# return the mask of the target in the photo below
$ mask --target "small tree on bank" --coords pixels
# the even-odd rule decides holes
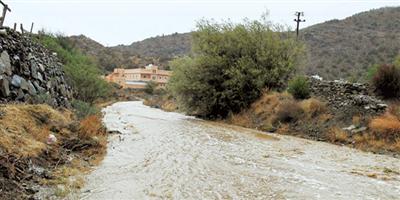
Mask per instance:
[[[146,85],[144,89],[144,90],[146,93],[151,95],[154,94],[155,91],[157,87],[157,83],[153,81],[149,81]]]
[[[258,98],[265,87],[274,88],[281,86],[295,69],[295,65],[299,55],[302,51],[301,45],[292,37],[292,33],[285,32],[270,23],[246,20],[242,23],[236,24],[231,22],[219,23],[208,21],[201,21],[197,26],[197,31],[192,34],[193,56],[181,58],[173,61],[171,65],[174,71],[169,83],[169,88],[177,99],[181,106],[189,112],[203,117],[214,118],[226,117],[230,112],[238,112],[249,105]]]

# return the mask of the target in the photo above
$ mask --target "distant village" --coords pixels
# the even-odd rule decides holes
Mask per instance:
[[[151,81],[155,82],[159,88],[165,88],[168,81],[172,73],[171,71],[165,70],[160,70],[158,66],[150,64],[143,68],[129,69],[115,68],[113,72],[105,77],[106,81],[118,84],[124,88],[141,89],[145,88],[146,84]]]

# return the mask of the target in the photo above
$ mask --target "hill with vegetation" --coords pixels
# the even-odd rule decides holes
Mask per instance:
[[[305,60],[303,68],[305,72],[310,75],[318,74],[326,79],[341,79],[362,80],[368,70],[373,64],[382,63],[391,63],[400,52],[400,7],[387,7],[364,12],[357,14],[342,20],[333,20],[311,26],[301,30],[301,39],[306,43],[307,49],[307,56]],[[128,68],[136,68],[150,63],[163,65],[167,67],[169,61],[176,57],[189,54],[191,50],[191,33],[175,34],[170,35],[153,37],[139,42],[135,42],[130,45],[121,45],[113,47],[105,47],[98,43],[84,36],[74,36],[69,38],[74,42],[74,46],[80,49],[84,52],[96,58],[105,71],[112,71],[113,68],[120,66]]]
[[[379,63],[391,63],[400,52],[400,7],[393,7],[391,8],[382,8],[360,13],[347,18],[343,20],[333,20],[311,26],[302,30],[302,39],[307,43],[308,53],[307,63],[305,70],[307,74],[317,74],[328,79],[335,79],[342,78],[356,80],[361,80],[365,76],[366,72],[371,65]]]

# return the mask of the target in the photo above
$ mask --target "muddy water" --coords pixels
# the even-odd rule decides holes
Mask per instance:
[[[168,113],[144,106],[139,102],[121,102],[106,108],[104,120],[108,129],[122,132],[121,136],[115,135],[111,136],[108,153],[103,163],[88,176],[86,185],[78,199],[400,199],[400,160],[388,156],[374,155],[343,147],[291,137],[274,135],[268,136],[262,133],[237,127],[202,121],[176,113]]]

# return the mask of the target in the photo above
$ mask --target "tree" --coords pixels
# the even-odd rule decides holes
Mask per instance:
[[[281,32],[282,28],[266,21],[262,22],[245,20],[237,25],[231,22],[219,23],[205,20],[197,23],[197,29],[192,36],[192,56],[177,59],[170,63],[174,72],[167,86],[178,101],[182,108],[186,109],[189,113],[209,118],[218,118],[225,117],[232,112],[238,112],[249,105],[260,96],[261,92],[265,87],[274,88],[281,87],[295,69],[296,63],[302,50],[302,45],[295,40],[291,32]]]
[[[153,94],[157,87],[157,83],[153,81],[149,81],[146,85],[144,91],[148,94]]]

